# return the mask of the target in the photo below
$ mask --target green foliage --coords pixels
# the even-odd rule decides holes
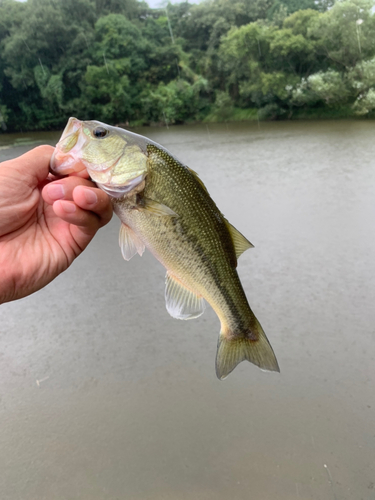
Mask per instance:
[[[355,113],[359,115],[365,115],[375,110],[375,89],[371,88],[365,93],[358,97],[353,106]]]
[[[7,121],[9,111],[8,110],[6,106],[1,104],[1,101],[0,103],[0,129],[4,131],[8,130],[7,129],[6,123]]]
[[[319,41],[319,53],[325,56],[329,61],[330,65],[340,71],[347,70],[354,67],[359,61],[372,57],[375,53],[375,18],[372,12],[373,0],[347,0],[345,1],[337,1],[332,9],[317,18],[311,27],[310,36]]]
[[[199,4],[188,7],[187,1],[182,8],[185,13],[181,16],[177,16],[181,11],[181,7],[173,6],[167,7],[171,12],[171,21],[176,30],[184,41],[184,49],[189,51],[194,50],[205,51],[208,49],[216,49],[220,44],[220,39],[234,26],[238,27],[260,19],[266,19],[267,11],[273,6],[273,0],[235,0],[231,2],[227,0],[206,0]]]
[[[28,0],[24,3],[13,0],[0,0],[0,130],[61,128],[70,115],[116,123],[145,124],[153,123],[168,124],[198,120],[275,119],[299,116],[341,116],[345,113],[374,116],[375,108],[375,29],[374,0],[296,0],[206,0],[194,5],[188,3],[170,4],[164,9],[150,9],[145,2],[133,0]]]
[[[337,103],[344,103],[349,96],[349,90],[345,81],[340,73],[332,69],[325,72],[319,72],[309,76],[307,79],[303,79],[293,88],[287,90],[292,90],[290,99],[293,104],[300,105],[309,104],[307,105],[315,104],[321,101],[330,106],[331,106]]]
[[[356,94],[356,99],[353,105],[354,112],[359,115],[366,115],[372,112],[375,108],[375,58],[358,63],[347,75],[348,82],[354,94]]]
[[[311,39],[309,36],[309,32],[310,28],[313,24],[314,20],[320,16],[316,10],[308,9],[304,10],[298,11],[289,16],[284,20],[283,27],[285,29],[290,29],[293,35],[301,35],[307,39]]]
[[[140,30],[130,21],[125,16],[117,14],[110,14],[99,19],[95,25],[95,31],[98,42],[97,49],[101,51],[111,58],[131,57],[134,52],[140,53],[146,49]]]
[[[215,116],[218,121],[222,121],[226,120],[232,116],[234,108],[233,101],[227,92],[219,91],[218,90],[212,112],[212,115]]]
[[[201,78],[192,84],[190,84],[186,81],[181,79],[173,80],[166,85],[162,83],[155,89],[145,95],[142,100],[143,104],[143,111],[149,122],[170,124],[179,123],[200,118],[200,112],[204,106],[200,97],[201,92],[206,90],[208,82]]]
[[[260,117],[275,118],[293,115],[293,108],[317,106],[341,106],[347,103],[352,103],[354,112],[365,114],[372,110],[372,89],[375,88],[373,63],[364,60],[375,55],[374,37],[370,33],[375,34],[375,18],[371,11],[372,3],[366,0],[349,0],[336,3],[332,9],[323,13],[310,9],[297,11],[284,19],[281,27],[259,21],[238,28],[233,27],[222,40],[219,52],[222,63],[223,78],[227,83],[226,87],[237,106],[260,108]]]
[[[129,67],[129,59],[121,59],[107,66],[88,66],[85,76],[85,85],[82,99],[87,102],[85,112],[96,117],[99,112],[104,121],[117,122],[128,118],[130,110],[129,87],[129,78],[124,74],[124,70]]]
[[[130,18],[136,17],[139,8],[138,4],[136,0],[95,0],[95,10],[98,16],[99,17],[107,15],[112,13],[115,14],[121,14],[125,15]]]

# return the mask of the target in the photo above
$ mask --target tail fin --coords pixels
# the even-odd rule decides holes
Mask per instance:
[[[222,380],[228,376],[241,361],[247,360],[264,370],[271,371],[280,371],[274,352],[259,322],[255,319],[255,325],[247,332],[239,334],[232,332],[221,332],[219,338],[216,359],[216,373],[218,378]]]

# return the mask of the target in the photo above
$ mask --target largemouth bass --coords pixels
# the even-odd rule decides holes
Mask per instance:
[[[121,221],[119,241],[123,257],[129,261],[137,252],[140,256],[147,247],[167,270],[165,296],[167,310],[172,317],[180,319],[193,319],[203,314],[206,301],[211,305],[221,322],[216,359],[216,373],[219,379],[224,379],[242,360],[248,360],[264,370],[279,371],[277,360],[264,332],[249,305],[236,270],[238,257],[253,245],[227,221],[209,195],[206,187],[195,172],[181,163],[160,145],[142,136],[96,121],[80,121],[74,118],[70,118],[51,160],[51,169],[54,173],[64,175],[86,169],[94,182],[111,197],[114,209]]]

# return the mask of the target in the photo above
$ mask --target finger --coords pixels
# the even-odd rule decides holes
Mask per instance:
[[[93,183],[86,179],[81,178],[76,176],[69,176],[49,183],[43,188],[42,193],[43,198],[47,203],[52,205],[55,201],[60,200],[73,200],[73,193],[74,189],[78,186],[95,187]]]
[[[75,202],[66,200],[59,200],[53,203],[53,209],[56,215],[61,219],[69,223],[70,233],[76,244],[77,244],[82,252],[90,242],[100,227],[105,223],[106,218],[103,216],[102,218],[92,211],[81,209]],[[112,213],[110,210],[110,214],[107,218],[109,222]]]
[[[72,201],[58,200],[53,205],[53,209],[56,215],[63,220],[75,226],[79,226],[73,230],[78,236],[78,240],[80,237],[80,233],[83,236],[92,238],[99,228],[103,225],[100,218],[94,213],[90,211],[84,210],[79,207]],[[82,243],[75,238],[78,244],[82,247]],[[84,238],[87,245],[86,239]]]
[[[53,146],[46,145],[37,147],[17,158],[3,163],[2,165],[18,170],[20,175],[29,186],[33,187],[42,182],[48,177],[50,160],[54,150]]]
[[[87,187],[80,185],[73,190],[73,201],[81,208],[95,213],[99,220],[100,226],[107,224],[111,220],[113,211],[111,202],[107,194],[100,189]]]
[[[43,188],[42,195],[45,201],[52,205],[58,200],[73,201],[82,209],[94,212],[99,219],[101,226],[109,222],[112,216],[112,206],[108,195],[101,190],[95,187],[93,183],[87,180],[77,177],[69,177],[50,183]],[[62,206],[70,207],[70,205],[64,204]]]

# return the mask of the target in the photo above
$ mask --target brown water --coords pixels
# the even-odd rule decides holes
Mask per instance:
[[[375,500],[375,122],[333,122],[206,125],[140,130],[162,144],[199,173],[223,213],[256,247],[239,258],[239,273],[252,306],[275,349],[282,374],[265,373],[244,362],[223,383],[215,379],[214,364],[219,323],[211,308],[199,319],[187,322],[170,319],[164,307],[164,269],[149,253],[123,262],[117,242],[119,222],[115,217],[71,268],[46,288],[32,296],[0,307],[0,499],[5,500],[295,500]],[[28,143],[14,145],[19,136],[0,136],[0,159],[17,156],[39,141],[55,144],[59,134],[27,134]]]

